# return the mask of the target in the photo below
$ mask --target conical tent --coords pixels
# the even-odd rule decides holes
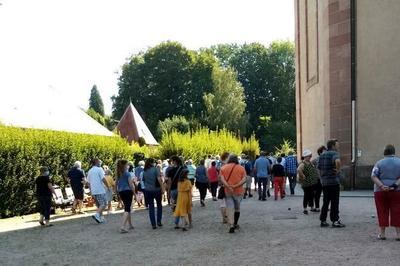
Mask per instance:
[[[117,126],[117,130],[122,137],[127,139],[129,143],[138,142],[142,137],[147,145],[159,145],[140,115],[132,103],[130,103],[119,122]]]

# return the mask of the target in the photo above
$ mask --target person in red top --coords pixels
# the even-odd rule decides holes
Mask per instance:
[[[207,170],[208,179],[210,184],[210,188],[213,200],[213,201],[217,201],[217,197],[218,179],[218,171],[216,167],[216,161],[212,161],[211,163],[211,167]]]
[[[246,181],[246,173],[245,168],[240,165],[237,155],[231,154],[226,165],[221,168],[221,181],[225,188],[225,196],[226,206],[228,213],[228,221],[230,225],[229,233],[234,233],[235,229],[239,229],[238,221],[240,216],[240,203],[242,199],[244,194],[244,190],[243,185]]]

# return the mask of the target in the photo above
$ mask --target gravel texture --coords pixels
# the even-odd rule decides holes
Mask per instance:
[[[308,215],[302,214],[302,197],[289,197],[282,201],[269,200],[263,203],[254,198],[243,201],[240,222],[241,230],[234,234],[228,234],[228,228],[222,224],[217,202],[207,201],[206,208],[201,208],[198,202],[194,202],[193,214],[194,228],[186,232],[174,230],[170,208],[164,208],[164,227],[156,230],[151,229],[146,209],[133,212],[135,229],[126,235],[118,233],[121,214],[108,215],[106,224],[97,224],[89,217],[54,222],[55,226],[48,228],[37,227],[0,233],[0,265],[400,265],[400,242],[394,241],[395,231],[391,228],[387,233],[388,240],[384,241],[377,240],[377,223],[373,198],[351,197],[341,198],[340,210],[341,220],[348,226],[342,229],[332,228],[320,228],[318,214],[312,213]]]

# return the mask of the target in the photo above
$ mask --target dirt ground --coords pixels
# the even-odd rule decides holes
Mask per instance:
[[[0,265],[399,265],[400,242],[394,241],[395,229],[390,229],[387,234],[389,240],[381,241],[376,240],[377,230],[373,198],[351,197],[341,198],[341,219],[348,226],[343,229],[319,228],[318,214],[303,215],[301,206],[302,197],[289,197],[282,201],[273,201],[261,202],[254,198],[242,201],[242,212],[240,220],[241,230],[234,234],[227,234],[228,228],[221,221],[218,203],[208,200],[206,208],[200,208],[198,201],[193,204],[194,228],[187,232],[173,230],[173,221],[169,208],[164,208],[163,229],[152,230],[146,210],[138,210],[133,213],[135,229],[127,234],[119,234],[118,230],[121,217],[121,213],[109,215],[105,224],[97,224],[89,217],[56,221],[51,228],[34,227],[0,233]]]

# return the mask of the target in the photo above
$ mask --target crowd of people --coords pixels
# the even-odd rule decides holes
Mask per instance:
[[[191,158],[186,161],[181,157],[174,156],[164,161],[149,158],[144,161],[139,161],[136,167],[125,159],[117,160],[114,173],[97,158],[92,161],[91,167],[87,174],[82,169],[81,164],[78,160],[67,174],[75,199],[72,208],[72,213],[82,213],[82,206],[84,198],[84,187],[88,186],[97,208],[96,212],[92,217],[97,224],[105,223],[104,211],[112,212],[111,203],[116,196],[119,207],[124,209],[120,230],[121,234],[133,229],[131,213],[134,200],[139,207],[147,207],[150,223],[153,229],[162,228],[163,208],[163,201],[168,203],[173,211],[175,228],[185,231],[192,227],[192,194],[194,187],[199,191],[201,208],[206,206],[206,196],[209,191],[213,201],[218,201],[221,212],[222,222],[229,225],[229,234],[238,230],[242,199],[253,198],[252,187],[254,180],[254,192],[258,193],[258,201],[266,201],[271,196],[270,189],[272,183],[274,200],[286,198],[286,185],[288,181],[290,195],[295,195],[297,182],[304,191],[303,200],[303,212],[306,216],[310,212],[320,212],[320,227],[328,227],[327,216],[329,210],[332,227],[339,228],[345,227],[339,217],[340,181],[341,162],[338,151],[339,145],[338,140],[329,140],[326,147],[322,145],[317,151],[318,156],[314,158],[310,150],[303,150],[300,163],[294,153],[282,154],[278,158],[263,152],[253,160],[247,155],[239,156],[226,152],[218,156],[209,155],[196,166]],[[400,159],[396,157],[393,145],[388,145],[384,152],[385,158],[377,163],[372,172],[372,179],[375,184],[375,199],[380,229],[379,239],[386,240],[385,229],[390,225],[396,227],[398,240],[400,240],[400,191],[398,187],[400,174]],[[38,201],[40,208],[40,225],[51,226],[50,221],[51,195],[55,194],[48,167],[42,167],[40,176],[36,180]],[[320,199],[323,192],[323,204],[320,210]]]

